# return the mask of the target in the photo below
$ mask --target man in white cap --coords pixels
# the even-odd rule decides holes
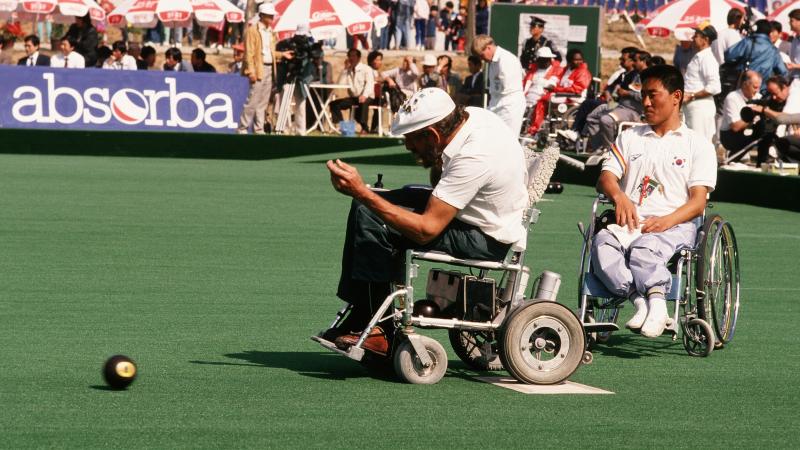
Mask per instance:
[[[528,105],[536,105],[545,93],[547,89],[550,89],[558,84],[560,76],[563,71],[558,61],[554,61],[556,56],[549,47],[545,46],[540,48],[536,51],[534,61],[532,62],[523,82],[525,98]]]
[[[439,73],[437,70],[437,60],[435,56],[431,54],[425,54],[423,60],[422,65],[423,69],[423,73],[420,79],[420,88],[439,87],[441,82]]]
[[[246,102],[244,106],[237,131],[240,134],[246,134],[252,123],[254,134],[265,134],[264,127],[266,109],[269,103],[275,71],[275,63],[281,59],[290,59],[294,56],[292,51],[280,52],[275,50],[276,39],[272,30],[271,25],[276,12],[273,3],[260,3],[258,10],[259,22],[246,27],[244,35],[245,52],[242,64],[242,75],[247,76],[250,82],[250,88]]]
[[[493,39],[487,35],[477,35],[473,41],[472,46],[472,53],[481,57],[484,61],[489,63],[488,72],[489,91],[490,97],[489,110],[497,114],[516,136],[520,134],[526,104],[523,92],[523,70],[519,60],[514,54],[496,45]]]
[[[402,280],[404,250],[411,248],[442,251],[457,257],[500,261],[511,247],[525,248],[526,235],[521,216],[528,203],[524,156],[516,135],[509,131],[498,116],[481,108],[457,106],[446,92],[438,88],[426,88],[415,93],[399,110],[392,123],[392,134],[404,135],[406,147],[424,167],[431,168],[432,191],[425,189],[404,189],[379,193],[368,188],[355,168],[339,160],[326,162],[334,189],[354,198],[348,220],[342,262],[342,270],[337,296],[354,307],[339,327],[327,331],[321,336],[343,348],[355,343],[374,312],[388,294],[390,282]],[[391,324],[373,329],[363,348],[387,355],[392,329]]]

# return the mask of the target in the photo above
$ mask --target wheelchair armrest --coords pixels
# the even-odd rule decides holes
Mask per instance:
[[[502,261],[488,261],[456,258],[443,252],[433,251],[410,251],[412,259],[443,263],[453,265],[491,270],[500,270],[521,271],[523,267],[519,264],[508,264]]]

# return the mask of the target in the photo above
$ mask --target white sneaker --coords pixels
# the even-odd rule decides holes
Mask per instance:
[[[642,328],[642,324],[643,325],[648,314],[648,309],[647,302],[642,296],[638,296],[632,300],[634,308],[634,314],[632,317],[625,325],[626,328],[637,331]]]
[[[572,142],[576,142],[578,140],[579,136],[577,132],[573,130],[557,130],[557,134]]]
[[[647,316],[641,328],[640,332],[643,336],[653,338],[660,336],[664,332],[669,317],[667,312],[666,301],[664,298],[657,297],[653,297],[648,300],[648,311]]]
[[[246,129],[237,129],[236,133],[242,135],[246,135],[248,134],[248,130]]]

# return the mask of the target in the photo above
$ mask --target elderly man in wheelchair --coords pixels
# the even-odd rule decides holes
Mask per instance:
[[[528,226],[539,214],[529,206],[526,154],[514,135],[494,113],[478,108],[456,106],[447,93],[435,87],[418,91],[403,105],[392,123],[393,133],[405,135],[406,147],[424,167],[431,168],[432,190],[412,187],[391,191],[379,191],[366,186],[355,168],[338,160],[327,163],[334,189],[353,198],[346,230],[338,297],[346,302],[329,329],[311,338],[325,347],[358,361],[392,361],[399,378],[412,383],[429,384],[437,382],[447,370],[447,354],[437,341],[414,332],[414,327],[450,329],[456,352],[465,361],[486,369],[498,367],[501,358],[511,373],[523,382],[555,383],[567,378],[583,360],[585,344],[583,329],[572,311],[554,302],[533,302],[522,299],[526,281],[523,260]],[[463,292],[449,309],[421,308],[415,305],[413,281],[418,276],[419,260],[471,268],[479,273],[468,278],[480,285],[482,294],[473,296],[465,285],[467,276],[449,277]],[[486,274],[494,269],[505,275],[498,286]],[[494,334],[502,325],[508,344],[498,343]],[[557,152],[549,160],[548,180],[557,159]],[[506,348],[498,357],[497,346]],[[438,272],[444,280],[449,273]]]
[[[660,64],[642,71],[642,101],[647,125],[636,126],[621,133],[603,166],[598,182],[598,191],[614,205],[613,222],[592,237],[591,232],[584,234],[588,246],[588,271],[582,270],[582,290],[581,315],[585,323],[595,321],[603,314],[600,308],[595,309],[586,301],[589,295],[627,299],[633,304],[634,314],[624,326],[649,338],[659,337],[666,329],[675,332],[677,313],[669,315],[667,302],[675,288],[668,264],[675,255],[683,250],[695,248],[698,234],[697,221],[703,218],[708,194],[716,184],[716,156],[712,144],[683,124],[679,118],[683,94],[683,79],[677,68]],[[597,328],[598,335],[613,330],[617,312],[616,306],[611,306],[613,313],[600,320],[609,322],[607,328]],[[590,286],[592,279],[599,280],[609,294],[602,294]],[[714,337],[712,332],[704,343],[712,350]],[[604,228],[593,222],[591,228]],[[589,312],[594,314],[590,321]]]

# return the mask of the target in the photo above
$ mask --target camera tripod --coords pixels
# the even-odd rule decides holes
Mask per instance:
[[[276,133],[284,133],[288,128],[291,115],[291,104],[294,99],[295,89],[299,88],[302,89],[306,99],[311,98],[309,87],[304,83],[297,83],[296,79],[289,83],[285,83],[281,94],[278,117],[275,129]]]

